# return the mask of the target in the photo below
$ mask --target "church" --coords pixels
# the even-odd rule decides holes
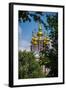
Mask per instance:
[[[31,46],[31,51],[33,51],[35,55],[36,61],[39,61],[40,59],[40,55],[39,54],[42,50],[45,51],[48,49],[50,49],[48,50],[52,49],[52,41],[47,34],[46,36],[44,32],[43,34],[42,26],[40,22],[38,25],[38,32],[34,32],[36,33],[32,32]],[[46,65],[42,65],[42,69],[45,74],[46,72],[46,76],[50,71],[50,69],[46,67],[44,66]]]
[[[36,33],[32,32],[31,46],[31,51],[32,51],[37,54],[35,56],[37,57],[35,58],[39,58],[39,52],[43,50],[45,51],[47,47],[48,48],[50,49],[52,47],[52,43],[50,42],[53,40],[50,40],[49,36],[45,35],[45,33],[43,33],[42,26],[42,24],[40,22],[38,25],[38,32],[34,32]]]

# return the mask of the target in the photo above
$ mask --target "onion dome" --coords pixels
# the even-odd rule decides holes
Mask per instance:
[[[37,33],[37,36],[41,37],[42,35],[43,37],[43,33],[41,31]]]
[[[46,41],[42,42],[46,45],[49,43]]]
[[[44,38],[45,41],[49,41],[49,38],[47,37]]]
[[[37,41],[39,39],[36,37],[32,37],[32,38],[33,41]]]
[[[49,43],[49,39],[50,38],[46,37],[44,39],[44,44],[48,44]]]
[[[31,43],[34,45],[37,45],[39,43],[37,41],[33,41],[32,39]]]
[[[37,45],[39,43],[37,41],[38,39],[36,35],[36,33],[32,32],[32,38],[31,42],[33,45]]]

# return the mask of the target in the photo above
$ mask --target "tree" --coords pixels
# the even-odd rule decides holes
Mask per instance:
[[[36,12],[24,11],[19,11],[19,22],[27,22],[25,21],[31,22],[31,19],[32,17],[35,22],[41,22],[45,27],[45,23],[43,19],[41,17],[45,14],[42,12]]]
[[[23,51],[24,52],[19,51],[19,79],[30,78],[38,78],[43,76],[42,73],[40,65],[35,59],[33,52],[29,52]]]
[[[52,16],[53,15],[49,15],[45,16],[47,17],[47,25],[45,26],[47,26],[46,30],[48,31],[50,28],[50,31],[49,36],[52,41],[52,47],[54,48],[50,49],[46,46],[48,45],[44,46],[44,48],[41,52],[40,50],[40,65],[45,65],[45,66],[50,68],[51,70],[47,77],[57,77],[58,75],[58,15],[56,12],[56,14]]]
[[[55,77],[59,76],[58,75],[58,13],[57,13],[53,16],[48,15],[47,17],[48,29],[49,27],[51,31],[50,31],[49,35],[52,40],[53,45],[53,49],[49,50],[48,51],[48,56],[47,57],[49,58],[50,62],[49,67],[50,65],[51,70],[48,76],[52,77],[50,76]],[[47,54],[46,53],[46,55],[47,55]]]

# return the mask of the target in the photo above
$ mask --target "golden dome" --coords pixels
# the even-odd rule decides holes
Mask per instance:
[[[38,38],[36,37],[32,37],[32,41],[30,42],[34,45],[37,45],[39,43],[37,42]]]
[[[30,42],[34,45],[37,45],[38,43],[38,42],[33,40]]]
[[[37,33],[37,36],[43,36],[43,33],[41,31]]]
[[[45,37],[43,42],[45,43],[43,44],[48,44],[49,40],[49,38]]]
[[[37,41],[39,39],[36,37],[32,37],[32,38],[33,41]]]
[[[46,41],[43,42],[45,45],[49,43]]]
[[[45,36],[44,41],[49,41],[49,39],[50,38],[46,37]]]

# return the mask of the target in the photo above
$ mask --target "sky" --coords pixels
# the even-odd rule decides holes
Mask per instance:
[[[32,31],[36,31],[37,33],[38,29],[38,23],[33,20],[33,18],[31,18],[31,22],[25,21],[27,22],[19,22],[18,25],[18,49],[24,51],[22,50],[30,51],[30,47],[31,43],[30,44],[32,36]],[[56,13],[52,12],[44,12],[44,15],[42,16],[41,17],[42,20],[45,20],[43,21],[47,23],[47,19],[46,15],[48,14],[49,15],[54,15]],[[42,24],[42,29],[43,33],[46,31],[44,26]],[[33,12],[32,11],[32,13],[33,13]]]

